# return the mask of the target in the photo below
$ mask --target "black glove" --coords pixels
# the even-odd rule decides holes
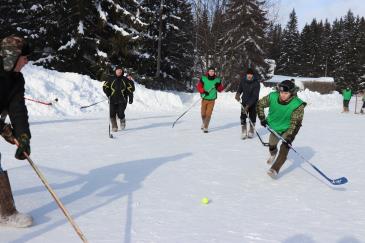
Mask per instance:
[[[129,104],[132,104],[133,102],[133,95],[129,96]]]
[[[207,96],[209,95],[209,92],[205,91],[204,90],[204,95]]]
[[[27,134],[26,133],[22,133],[18,138],[19,145],[16,151],[15,156],[16,159],[22,160],[26,159],[24,152],[28,155],[30,155],[31,150],[30,149],[30,140]]]
[[[2,128],[1,133],[1,135],[7,142],[11,144],[15,144],[14,139],[13,130],[11,125],[5,123]]]
[[[266,125],[268,124],[266,119],[261,119],[263,120],[260,120],[261,125],[264,127],[268,126]]]

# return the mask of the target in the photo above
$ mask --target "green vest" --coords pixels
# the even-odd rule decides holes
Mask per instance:
[[[347,101],[351,99],[352,95],[352,91],[350,90],[345,89],[342,91],[343,99]]]
[[[206,100],[215,100],[217,97],[217,91],[215,87],[215,84],[219,83],[222,81],[218,78],[213,79],[215,80],[209,80],[207,76],[202,76],[203,86],[204,90],[210,93],[206,96],[203,94],[201,94],[201,97]]]
[[[280,134],[284,132],[289,129],[291,120],[291,116],[294,111],[301,105],[303,104],[303,101],[296,96],[293,97],[291,101],[287,104],[284,105],[279,103],[279,92],[273,92],[269,94],[269,103],[270,101],[269,113],[267,119],[269,126],[275,131]]]

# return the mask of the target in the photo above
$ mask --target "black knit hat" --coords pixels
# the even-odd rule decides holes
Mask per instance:
[[[295,84],[290,80],[285,80],[281,82],[278,86],[278,90],[284,92],[288,92],[293,93],[295,90]]]
[[[207,71],[212,70],[216,71],[215,70],[215,67],[214,66],[210,66],[207,70]]]
[[[115,70],[119,69],[123,70],[123,67],[120,65],[116,65],[115,68]]]
[[[252,74],[253,76],[254,72],[252,68],[248,68],[246,74]]]

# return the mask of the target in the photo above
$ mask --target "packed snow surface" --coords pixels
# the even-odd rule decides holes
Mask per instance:
[[[193,108],[172,128],[172,123],[200,97],[196,94],[154,91],[137,84],[134,102],[126,110],[127,124],[126,130],[114,133],[114,139],[108,138],[108,103],[104,102],[86,109],[79,110],[82,106],[103,100],[102,84],[85,76],[72,73],[61,73],[28,64],[24,71],[26,82],[26,97],[46,101],[58,100],[51,107],[27,101],[32,135],[32,158],[74,218],[89,242],[158,243],[233,243],[252,242],[315,243],[319,242],[352,243],[365,242],[365,195],[362,190],[365,183],[364,148],[364,128],[365,116],[353,114],[354,102],[350,103],[350,114],[341,114],[342,100],[340,94],[322,95],[305,90],[298,96],[308,103],[301,129],[293,144],[299,153],[331,178],[347,177],[349,182],[341,186],[332,186],[297,155],[291,151],[276,181],[266,175],[268,148],[261,145],[257,137],[244,141],[240,139],[240,106],[234,99],[234,93],[219,93],[208,134],[202,134],[199,103]],[[25,229],[0,228],[0,242],[81,242],[27,161],[14,160],[15,147],[2,141],[0,145],[2,156],[2,167],[8,170],[18,210],[33,215],[35,223],[33,227]],[[264,141],[268,141],[268,132],[256,122],[256,128]],[[268,94],[270,89],[262,87],[260,96]],[[205,196],[210,200],[207,205],[200,202]]]

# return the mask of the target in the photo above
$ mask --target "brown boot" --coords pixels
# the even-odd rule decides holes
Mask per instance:
[[[16,210],[13,197],[7,172],[5,171],[2,173],[0,173],[0,225],[8,226],[13,227],[18,227],[22,228],[31,226],[33,221],[31,216],[21,213]]]
[[[114,117],[112,118],[110,118],[111,123],[112,127],[112,131],[115,132],[116,132],[118,131],[118,127],[116,118]]]

